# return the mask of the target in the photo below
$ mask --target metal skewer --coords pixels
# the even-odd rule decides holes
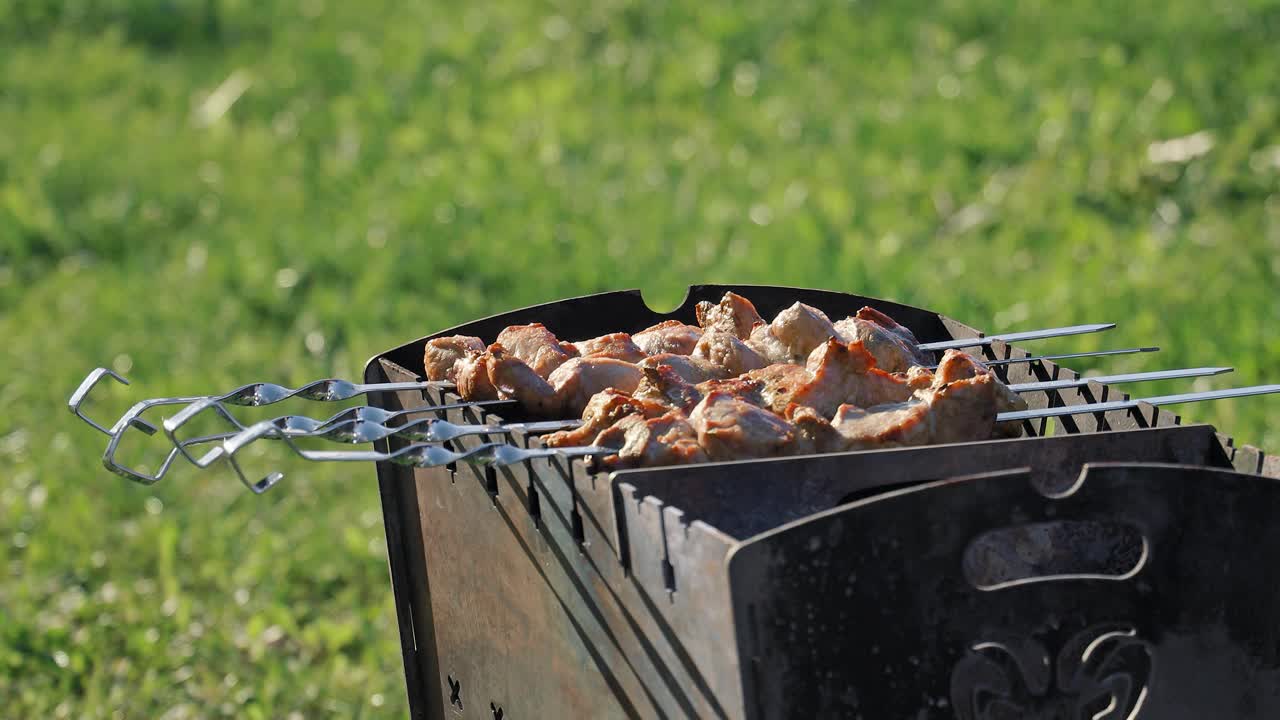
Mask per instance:
[[[505,466],[543,457],[577,457],[615,453],[614,449],[596,446],[526,449],[503,443],[486,443],[464,451],[453,451],[438,445],[422,443],[409,445],[388,453],[357,450],[329,450],[317,451],[305,450],[297,446],[292,437],[282,436],[283,440],[299,455],[307,460],[323,462],[373,462],[388,461],[412,467],[435,467],[460,462],[476,465]],[[274,471],[253,482],[244,473],[235,458],[235,448],[229,448],[225,454],[230,464],[243,484],[257,495],[266,491],[285,477],[282,472]]]
[[[924,351],[937,351],[990,345],[998,341],[1007,343],[1093,333],[1108,330],[1116,327],[1116,323],[1101,323],[1099,324],[1088,324],[1038,330],[998,334],[981,337],[924,343],[917,345],[917,349]]]
[[[1131,409],[1143,404],[1159,406],[1279,393],[1280,385],[1274,384],[1211,391],[1197,392],[1106,402],[1045,408],[1001,413],[997,417],[997,422],[1018,421],[1078,414],[1095,413]]]
[[[1056,360],[1089,357],[1095,357],[1144,353],[1159,352],[1159,347],[1150,346],[1145,347],[1069,353],[1032,356],[994,360],[981,359],[984,365],[993,367],[1036,362],[1046,360]],[[938,365],[930,365],[925,368],[932,370],[936,369]]]
[[[205,398],[189,405],[176,415],[165,419],[162,426],[167,437],[188,461],[200,468],[206,468],[221,456],[221,447],[215,447],[198,459],[188,451],[188,447],[233,437],[252,428],[272,427],[295,436],[323,436],[333,428],[352,422],[364,432],[370,432],[373,427],[384,428],[386,423],[397,417],[409,414],[441,411],[468,407],[504,404],[511,401],[481,401],[427,405],[394,411],[390,411],[372,406],[361,406],[344,409],[324,420],[301,415],[286,415],[247,426],[243,424],[226,410],[216,398]],[[220,415],[234,426],[235,430],[197,437],[184,440],[177,437],[177,430],[197,415],[213,407]],[[379,438],[368,440],[350,440],[350,442],[371,442]],[[332,439],[338,439],[340,435],[335,433]]]
[[[1187,378],[1217,375],[1234,371],[1232,367],[1202,367],[1195,368],[1121,374],[1048,381],[1013,384],[1008,385],[1009,389],[1015,392],[1048,391],[1066,389],[1085,386],[1092,382],[1103,384],[1115,384]]]

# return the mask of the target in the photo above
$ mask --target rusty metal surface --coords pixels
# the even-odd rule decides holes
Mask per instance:
[[[1176,425],[1178,416],[1148,407],[1135,411],[1081,416],[1027,427],[1028,432],[1070,435],[1007,442],[803,458],[793,462],[640,470],[609,476],[591,476],[581,463],[543,460],[488,473],[469,467],[408,470],[383,463],[378,467],[412,716],[493,718],[498,708],[508,717],[742,717],[754,692],[738,654],[742,623],[726,562],[740,539],[851,499],[849,493],[1024,463],[1055,483],[1071,475],[1076,451],[1095,459],[1146,458],[1227,466],[1254,463],[1280,474],[1271,457],[1251,458],[1210,429],[1193,427],[1099,434],[1087,439],[1079,433]],[[583,338],[619,330],[637,330],[670,317],[692,322],[695,302],[718,299],[727,289],[746,295],[768,316],[799,300],[840,316],[870,304],[911,327],[923,341],[979,335],[975,329],[931,312],[869,298],[792,288],[697,285],[671,314],[653,313],[635,291],[602,294],[513,311],[433,334],[474,334],[491,340],[506,325],[539,321],[564,338]],[[365,377],[402,381],[420,377],[424,337],[371,359]],[[1093,386],[1027,395],[1033,408],[1124,397],[1107,387]],[[1045,362],[999,369],[1008,382],[1075,378],[1073,371]],[[388,409],[458,399],[434,390],[375,397],[372,402]],[[504,408],[505,417],[470,407],[443,414],[452,423],[491,423],[525,419],[516,408]],[[1025,356],[1027,352],[998,343],[982,351],[990,358]],[[458,449],[485,440],[481,436],[452,441]]]
[[[729,562],[747,697],[747,717],[1064,718],[1275,718],[1280,711],[1280,566],[1255,560],[1280,553],[1280,487],[1274,479],[1205,467],[1106,464],[1091,466],[1071,493],[1052,499],[1038,492],[1026,472],[1015,471],[933,483],[844,506],[779,528],[736,549]]]

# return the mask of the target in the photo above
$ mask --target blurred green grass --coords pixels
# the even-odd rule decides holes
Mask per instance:
[[[364,358],[413,336],[502,309],[595,291],[639,286],[657,306],[674,306],[690,282],[727,281],[817,286],[907,301],[991,330],[1117,320],[1116,332],[1036,346],[1067,350],[1158,343],[1164,353],[1095,362],[1116,371],[1233,363],[1238,372],[1199,387],[1275,382],[1280,372],[1280,4],[1273,2],[791,2],[527,2],[433,3],[213,0],[0,0],[0,329],[5,342],[0,433],[0,698],[9,717],[397,716],[406,705],[372,469],[298,467],[274,494],[251,498],[227,474],[184,471],[149,489],[106,474],[96,459],[103,440],[64,411],[65,398],[90,367],[113,364],[136,382],[115,409],[144,396],[211,391],[254,378],[293,383],[325,375],[358,377]],[[1186,420],[1212,422],[1241,440],[1280,450],[1280,405],[1271,398],[1183,408]]]

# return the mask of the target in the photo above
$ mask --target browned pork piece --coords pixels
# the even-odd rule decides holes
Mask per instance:
[[[995,419],[1001,405],[1014,399],[1016,405],[1025,406],[1025,402],[1012,393],[982,364],[964,353],[948,351],[936,373],[931,387],[917,391],[911,400],[862,408],[851,405],[841,405],[831,425],[845,440],[847,449],[854,449],[964,442],[988,439],[995,434]]]
[[[671,407],[688,411],[701,400],[702,395],[695,386],[677,372],[673,367],[664,364],[648,367],[641,364],[643,376],[634,393],[635,397],[655,402],[663,403]]]
[[[605,357],[634,363],[642,360],[648,356],[633,340],[631,335],[622,332],[607,334],[593,339],[572,343],[579,357]]]
[[[707,394],[690,413],[689,422],[697,434],[698,444],[712,460],[728,460],[777,456],[794,453],[795,432],[791,424],[774,414],[727,392],[714,391]]]
[[[929,364],[927,356],[917,349],[917,343],[910,331],[878,311],[866,306],[855,315],[837,322],[833,325],[843,341],[860,340],[876,359],[878,367],[887,372],[905,372],[912,366]]]
[[[743,340],[747,339],[755,326],[764,322],[752,303],[744,297],[731,292],[727,292],[717,305],[704,300],[696,305],[695,312],[699,325],[707,332],[714,331],[726,333]]]
[[[695,384],[708,380],[726,378],[730,372],[723,367],[703,358],[690,355],[682,355],[666,353],[649,356],[637,364],[642,370],[666,365],[688,383]]]
[[[994,377],[992,370],[975,357],[958,350],[949,350],[944,353],[942,360],[934,373],[936,378],[933,385],[937,386],[956,381],[983,375]],[[997,381],[994,386],[995,411],[999,413],[1026,410],[1029,406],[1024,398],[1011,390],[1004,384]],[[1022,433],[1021,423],[1017,422],[996,423],[994,435],[998,437],[1019,437]]]
[[[792,404],[814,408],[823,416],[831,416],[841,404],[848,403],[863,407],[905,400],[910,397],[914,388],[905,376],[886,373],[878,368],[874,359],[860,342],[844,343],[832,338],[813,350],[804,366],[780,364],[749,373],[747,377],[761,380],[765,385],[763,393],[767,407],[780,415],[787,415]]]
[[[490,381],[502,397],[516,399],[526,411],[540,416],[549,417],[560,415],[564,406],[564,400],[549,381],[539,376],[528,364],[516,357],[501,345],[496,343],[491,345],[485,355],[489,357],[488,366]]]
[[[499,398],[498,391],[490,380],[490,365],[492,357],[488,352],[461,358],[455,365],[455,381],[458,393],[465,399],[472,401],[494,400]]]
[[[558,367],[577,353],[572,346],[561,342],[540,323],[510,326],[502,330],[495,341],[516,358],[530,366],[539,377],[546,378]]]
[[[678,411],[672,411],[658,417],[648,418],[641,414],[629,415],[599,434],[593,444],[618,449],[617,454],[604,457],[601,462],[605,467],[613,469],[628,467],[684,464],[708,461],[708,456],[699,443],[697,435],[684,414]]]
[[[838,334],[833,324],[822,310],[797,302],[779,313],[770,324],[755,326],[746,343],[770,363],[799,363],[805,360],[814,349],[830,338]]]
[[[481,353],[485,348],[483,341],[478,337],[455,335],[450,337],[437,338],[427,341],[424,354],[424,363],[427,379],[434,381],[445,381],[456,382],[456,363],[464,357]]]
[[[611,358],[574,358],[557,368],[548,379],[563,403],[564,410],[576,416],[580,415],[593,395],[604,390],[612,388],[628,393],[635,391],[642,377],[642,372],[636,365]]]
[[[553,447],[583,445],[591,443],[598,434],[614,425],[629,415],[638,415],[644,418],[654,418],[668,413],[671,409],[666,403],[638,397],[610,388],[596,394],[591,398],[583,412],[581,426],[570,430],[553,433],[542,438],[543,443]]]
[[[643,352],[650,356],[663,354],[690,355],[702,334],[702,329],[674,320],[667,320],[632,335],[632,339]]]
[[[729,376],[735,376],[753,370],[765,367],[770,363],[734,335],[724,332],[709,330],[699,340],[691,357],[708,362],[724,369]]]

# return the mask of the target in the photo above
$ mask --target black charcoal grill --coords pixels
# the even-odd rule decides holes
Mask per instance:
[[[1181,426],[1173,413],[1142,407],[1028,422],[1022,439],[591,474],[583,461],[554,458],[507,466],[412,468],[383,461],[378,470],[411,715],[416,718],[798,717],[927,718],[1280,718],[1280,571],[1259,560],[1279,551],[1280,459],[1234,443],[1207,425]],[[516,310],[440,332],[493,338],[504,326],[538,321],[565,338],[638,330],[668,318],[692,322],[694,305],[732,290],[749,298],[766,317],[799,300],[838,318],[869,304],[909,326],[923,342],[980,336],[977,330],[937,314],[872,298],[782,287],[697,286],[672,314],[655,313],[636,292],[609,293]],[[374,357],[364,371],[366,383],[420,380],[425,337]],[[1027,395],[1031,407],[1093,403],[1126,397],[1105,385],[1091,385]],[[370,402],[389,410],[460,400],[447,390],[375,393]],[[997,366],[1009,383],[1078,377],[1049,361]],[[494,423],[526,419],[504,406],[504,416],[465,406],[440,413],[454,423]],[[983,351],[990,360],[1028,356],[1020,349],[997,342]],[[450,441],[455,450],[476,446],[483,436]],[[534,448],[538,440],[516,432],[512,442]],[[404,444],[395,438],[380,442],[384,452]]]

